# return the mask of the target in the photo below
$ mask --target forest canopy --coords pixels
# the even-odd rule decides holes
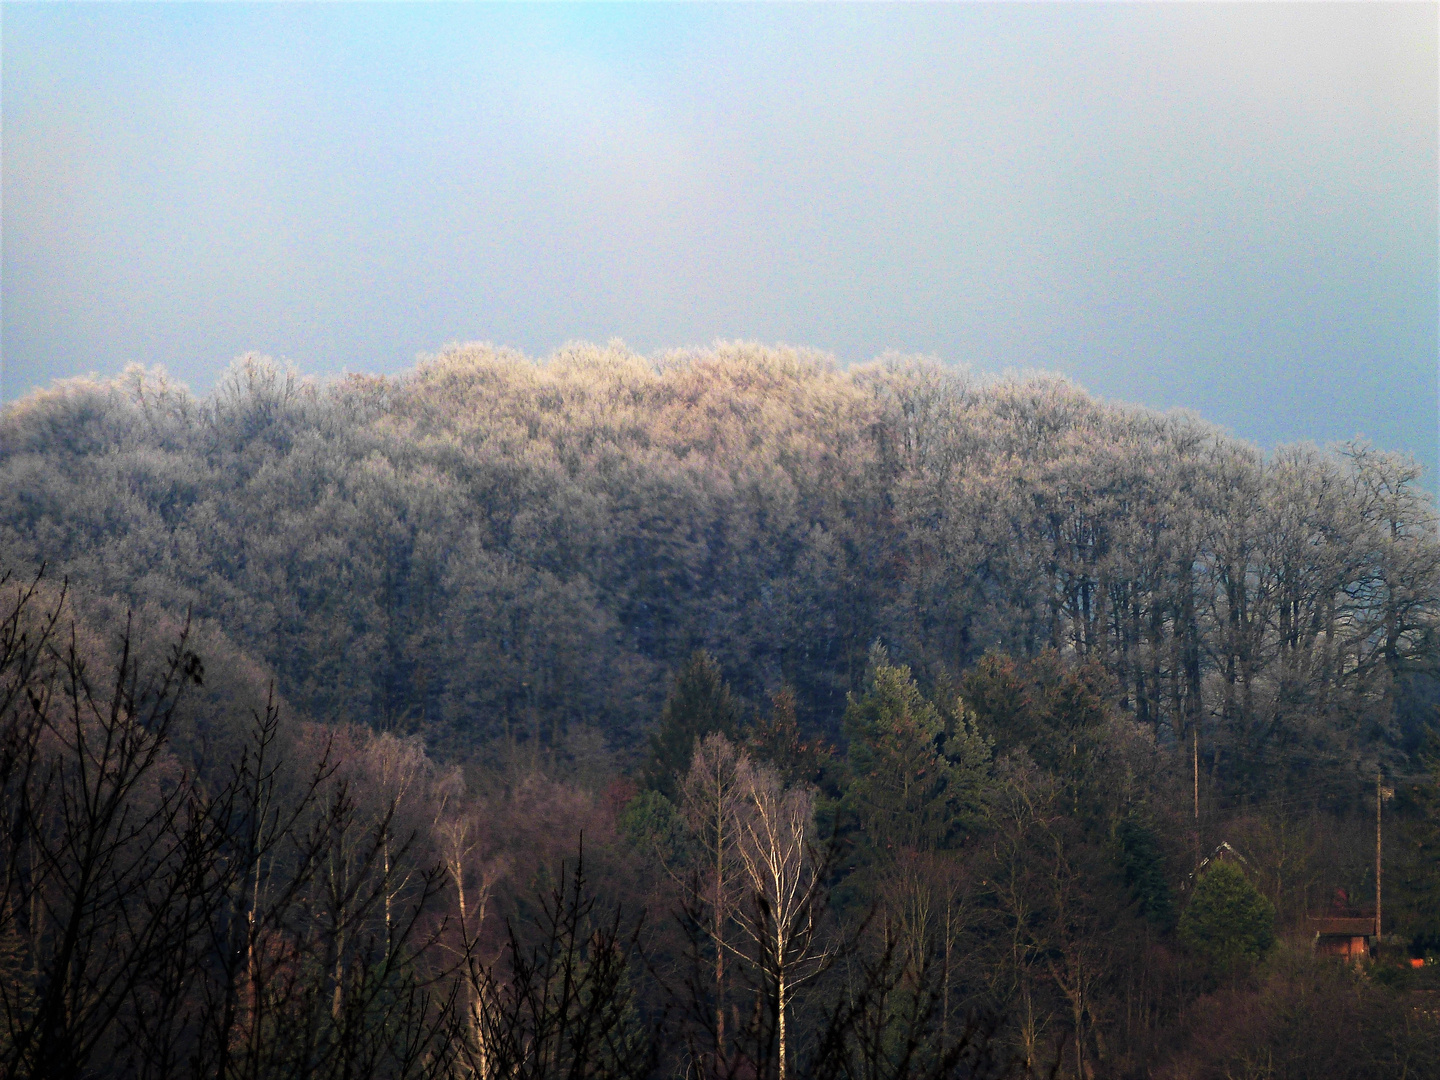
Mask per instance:
[[[781,683],[794,687],[801,725],[837,735],[847,693],[857,689],[876,639],[926,680],[957,675],[989,652],[1034,656],[1045,650],[1104,668],[1115,703],[1163,740],[1199,740],[1206,761],[1241,772],[1282,756],[1300,769],[1413,750],[1434,664],[1440,569],[1434,510],[1412,461],[1359,444],[1260,451],[1193,417],[1102,403],[1053,375],[982,380],[930,361],[895,358],[844,370],[818,353],[735,344],[648,360],[618,347],[568,347],[543,362],[484,346],[453,347],[395,379],[357,375],[322,385],[253,355],[235,362],[214,393],[203,399],[138,366],[113,381],[71,380],[6,406],[0,425],[0,549],[11,566],[39,565],[124,605],[191,614],[272,669],[287,700],[312,719],[363,723],[461,748],[506,739],[551,744],[583,724],[622,749],[640,746],[658,714],[670,673],[698,648],[714,656],[740,701],[759,706]]]

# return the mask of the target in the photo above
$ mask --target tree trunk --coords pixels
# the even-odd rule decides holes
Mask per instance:
[[[785,967],[782,963],[777,966],[777,996],[778,1014],[777,1023],[778,1045],[778,1080],[787,1080],[787,995],[788,990]],[[777,933],[777,946],[779,936]]]

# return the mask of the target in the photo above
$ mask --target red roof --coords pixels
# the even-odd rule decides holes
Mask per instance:
[[[1326,917],[1311,917],[1308,921],[1309,928],[1315,933],[1328,935],[1367,936],[1374,933],[1375,922],[1373,917],[1328,916]]]

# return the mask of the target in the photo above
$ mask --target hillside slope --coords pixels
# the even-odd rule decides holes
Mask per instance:
[[[1207,761],[1243,772],[1285,750],[1298,769],[1398,745],[1396,693],[1436,656],[1440,561],[1435,515],[1408,462],[1358,446],[1337,453],[1293,446],[1268,457],[1189,415],[1159,415],[1101,403],[1055,377],[979,382],[935,364],[898,360],[842,371],[818,354],[733,345],[651,361],[614,349],[572,347],[542,362],[480,346],[451,349],[397,379],[356,376],[322,387],[252,357],[236,362],[215,394],[201,400],[138,367],[114,382],[71,381],[8,405],[0,416],[0,559],[20,569],[40,562],[103,596],[197,616],[270,665],[291,702],[311,717],[425,732],[440,745],[470,747],[498,738],[554,740],[571,724],[598,725],[616,745],[631,745],[655,718],[669,672],[697,646],[711,650],[740,696],[754,703],[783,681],[795,686],[804,719],[832,731],[877,637],[928,679],[969,666],[989,649],[1032,655],[1049,648],[1107,669],[1118,704],[1169,740],[1198,731]]]

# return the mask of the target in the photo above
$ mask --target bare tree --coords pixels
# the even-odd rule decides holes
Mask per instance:
[[[442,862],[455,893],[456,905],[455,929],[459,939],[459,953],[466,1002],[464,1009],[470,1040],[465,1056],[481,1080],[491,1077],[491,1053],[486,1044],[487,1027],[483,1020],[482,1005],[489,991],[490,967],[481,957],[482,936],[494,888],[505,872],[504,862],[490,849],[489,829],[482,810],[472,806],[457,806],[445,812],[435,826]]]
[[[769,1005],[775,1020],[777,1075],[782,1080],[789,1076],[791,1044],[788,1018],[796,988],[822,971],[834,953],[820,934],[820,917],[823,911],[825,862],[815,841],[813,815],[814,793],[808,788],[785,788],[774,770],[752,764],[739,779],[740,800],[736,815],[739,859],[754,902],[740,909],[736,920],[755,947],[758,965],[769,985]]]
[[[918,852],[909,849],[898,852],[881,874],[879,890],[881,901],[896,943],[897,960],[908,977],[918,983],[922,972],[933,972],[937,960],[941,1044],[948,1043],[952,1012],[952,986],[958,946],[967,922],[968,884],[963,866],[952,853]]]
[[[59,637],[60,604],[46,608],[35,586],[15,592],[0,620],[0,810],[4,815],[4,895],[0,899],[0,928],[9,978],[0,988],[0,1070],[9,1075],[78,1078],[103,1064],[105,1075],[158,1079],[199,1074],[238,1079],[288,1075],[423,1078],[449,1069],[455,1015],[453,981],[430,957],[443,924],[423,930],[441,887],[441,871],[411,871],[407,844],[391,844],[389,816],[369,829],[323,752],[307,779],[277,759],[278,709],[271,700],[229,777],[200,776],[181,767],[169,744],[188,687],[201,683],[203,669],[183,630],[161,663],[146,662],[128,623],[115,644],[112,679],[95,680],[79,626]],[[394,902],[389,926],[382,914],[387,896]]]
[[[583,852],[572,872],[561,871],[560,880],[548,897],[542,897],[536,924],[539,940],[531,949],[523,946],[517,927],[511,926],[502,962],[473,967],[479,1037],[463,1046],[463,1060],[474,1076],[506,1080],[642,1080],[654,1067],[657,1044],[650,1029],[639,1017],[630,980],[639,924],[630,933],[623,932],[621,911],[603,918],[584,875]]]
[[[717,1073],[724,1073],[727,1059],[725,1026],[727,953],[735,948],[727,933],[742,896],[742,862],[737,847],[741,828],[739,815],[744,797],[743,784],[754,769],[747,754],[735,747],[724,734],[717,733],[707,736],[696,747],[689,772],[682,780],[680,793],[683,812],[701,853],[697,884],[709,913],[708,928],[714,952],[714,1049]]]

